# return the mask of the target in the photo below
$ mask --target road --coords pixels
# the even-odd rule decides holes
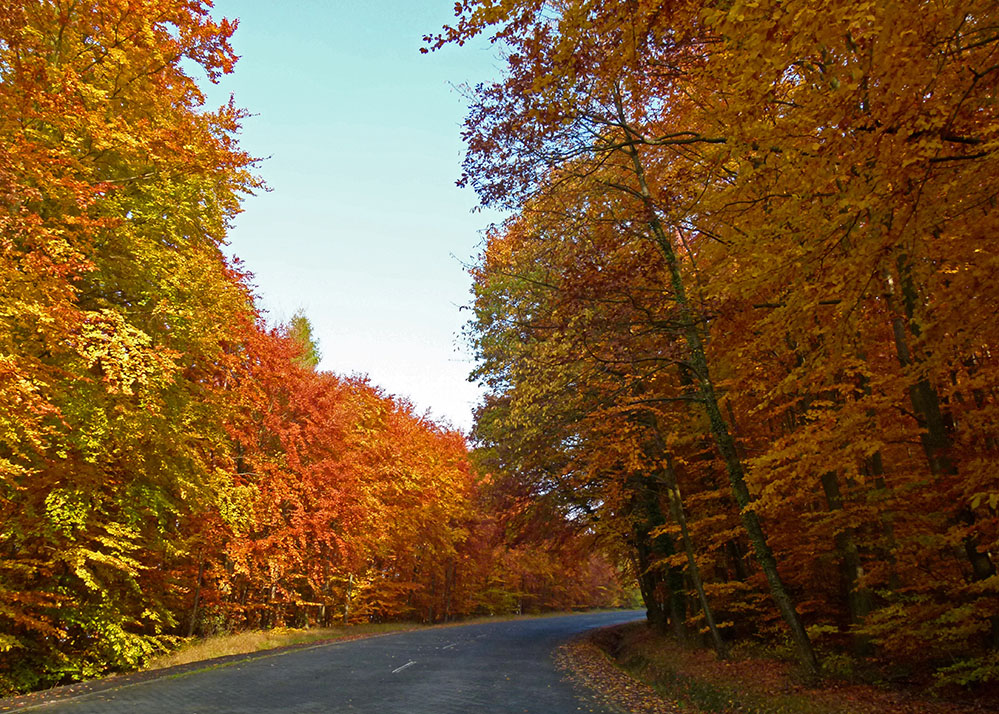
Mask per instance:
[[[630,621],[645,616],[642,610],[554,617],[418,630],[347,642],[323,644],[281,653],[260,655],[223,666],[149,680],[29,708],[47,714],[231,714],[365,712],[376,714],[471,714],[565,714],[584,712],[607,714],[608,710],[569,682],[556,670],[550,653],[558,644],[587,629]]]

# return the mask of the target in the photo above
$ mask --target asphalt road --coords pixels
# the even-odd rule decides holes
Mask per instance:
[[[327,644],[239,661],[224,666],[144,681],[29,708],[53,714],[229,714],[367,712],[374,714],[404,713],[409,714],[567,714],[579,712],[609,713],[596,700],[567,681],[555,668],[551,654],[556,645],[587,629],[630,621],[645,616],[642,610],[510,621],[413,631],[354,641]]]

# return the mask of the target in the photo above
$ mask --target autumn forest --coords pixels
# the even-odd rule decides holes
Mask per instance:
[[[991,0],[817,3],[812,0],[461,0],[453,24],[423,38],[426,54],[489,38],[503,59],[502,77],[470,89],[461,183],[508,217],[492,227],[472,270],[472,316],[465,333],[484,395],[470,436],[430,419],[367,380],[319,370],[319,349],[305,313],[273,325],[255,301],[252,275],[222,249],[244,198],[265,188],[260,161],[239,146],[240,100],[208,107],[202,85],[234,70],[233,22],[219,17],[206,0],[16,0],[0,11],[0,696],[136,668],[187,638],[221,631],[393,620],[440,622],[469,616],[628,605],[638,591],[652,625],[690,646],[712,647],[722,659],[742,641],[781,647],[814,677],[848,661],[893,666],[898,675],[970,689],[999,679],[999,12]]]
[[[260,188],[255,162],[235,141],[243,112],[232,105],[206,110],[192,69],[213,79],[233,68],[230,22],[214,20],[201,0],[51,2],[40,0],[4,4],[0,12],[0,628],[0,695],[134,668],[184,637],[234,629],[396,619],[432,622],[467,615],[618,604],[624,595],[614,567],[570,523],[541,522],[513,483],[476,476],[464,436],[425,419],[364,380],[320,372],[308,318],[300,314],[285,325],[270,328],[255,308],[249,276],[220,250],[242,196]]]
[[[427,40],[431,49],[486,34],[505,49],[505,77],[477,88],[463,134],[468,147],[462,179],[487,205],[508,209],[512,217],[493,229],[474,273],[474,319],[469,330],[487,395],[474,434],[491,470],[517,477],[626,551],[635,566],[650,619],[680,639],[713,646],[723,658],[733,644],[752,639],[783,643],[805,672],[830,672],[850,661],[890,664],[895,676],[970,687],[999,679],[999,225],[999,6],[975,0],[809,2],[805,0],[605,1],[482,0],[459,3],[455,24]]]

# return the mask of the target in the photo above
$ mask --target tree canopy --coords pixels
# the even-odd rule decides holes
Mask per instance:
[[[520,494],[474,469],[464,437],[415,413],[405,400],[389,397],[367,381],[318,371],[319,351],[307,317],[299,312],[285,326],[269,327],[253,302],[250,276],[221,250],[244,196],[260,188],[256,162],[237,143],[243,112],[233,101],[216,109],[207,107],[199,84],[231,71],[236,59],[230,41],[236,23],[212,18],[207,0],[21,0],[0,6],[0,480],[0,696],[137,667],[184,637],[249,627],[296,626],[404,618],[431,622],[472,614],[616,603],[624,596],[614,565],[588,548],[588,539],[567,524],[538,533],[519,520]]]
[[[999,643],[996,553],[999,525],[997,465],[996,256],[999,42],[995,4],[968,0],[907,3],[760,2],[471,0],[456,5],[456,22],[428,40],[428,50],[486,34],[506,52],[505,76],[477,88],[464,133],[468,148],[462,182],[475,188],[484,205],[510,209],[511,217],[493,230],[475,269],[475,316],[469,333],[480,360],[477,376],[490,392],[475,434],[506,455],[505,467],[541,492],[558,494],[630,550],[651,616],[684,638],[704,627],[723,654],[726,642],[784,628],[806,670],[818,671],[817,648],[881,657],[947,682],[974,683],[995,678]]]

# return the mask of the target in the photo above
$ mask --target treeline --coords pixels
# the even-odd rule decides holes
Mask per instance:
[[[427,40],[431,49],[486,33],[505,49],[507,70],[499,81],[478,87],[464,133],[469,148],[462,182],[477,189],[484,205],[510,209],[513,216],[492,231],[477,267],[471,338],[481,360],[477,375],[490,392],[475,430],[505,470],[630,550],[651,618],[683,640],[703,638],[723,655],[740,638],[785,639],[806,670],[817,673],[823,655],[842,668],[845,654],[879,658],[895,672],[966,685],[999,677],[999,288],[999,114],[999,9],[994,2],[760,2],[475,0],[459,4],[454,26]]]
[[[191,71],[203,71],[210,81],[231,70],[235,59],[229,40],[235,24],[213,20],[201,0],[106,0],[85,2],[23,1],[0,6],[0,599],[0,695],[131,668],[185,636],[248,627],[327,625],[335,622],[406,618],[433,622],[468,614],[612,604],[622,596],[614,570],[568,522],[533,529],[518,489],[476,477],[462,435],[429,421],[364,381],[316,371],[318,356],[305,317],[268,329],[255,308],[248,276],[220,250],[242,197],[260,187],[252,160],[235,141],[243,114],[233,103],[209,112]]]

